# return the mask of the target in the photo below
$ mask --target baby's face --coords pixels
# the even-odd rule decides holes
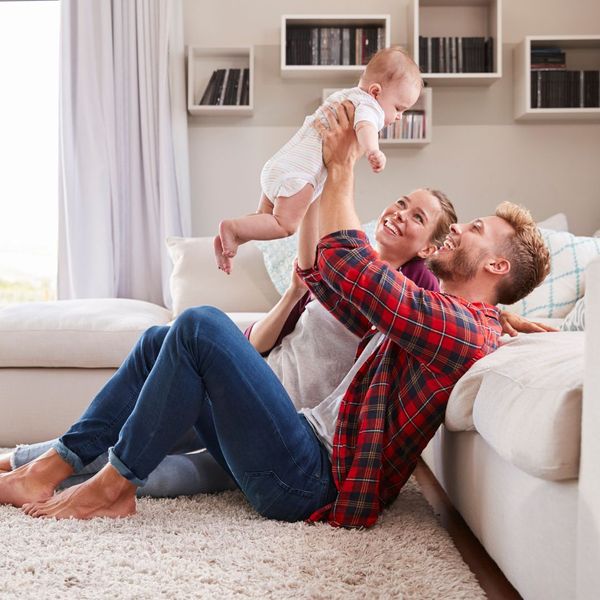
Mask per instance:
[[[404,78],[399,81],[392,82],[384,86],[376,99],[384,111],[385,119],[385,126],[389,125],[400,119],[404,111],[412,107],[419,98],[421,87],[419,82],[413,79]]]

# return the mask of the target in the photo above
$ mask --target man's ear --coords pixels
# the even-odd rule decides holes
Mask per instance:
[[[419,258],[426,259],[437,251],[437,246],[433,244],[430,244],[418,252],[417,251],[417,255]]]
[[[510,272],[511,266],[510,261],[504,258],[495,258],[486,263],[485,270],[495,275],[504,275]]]
[[[382,90],[382,86],[378,83],[373,83],[369,85],[368,89],[368,93],[374,97],[374,99],[378,97]]]

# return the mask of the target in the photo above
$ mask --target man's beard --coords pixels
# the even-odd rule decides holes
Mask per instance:
[[[442,258],[439,254],[435,254],[426,261],[428,267],[440,281],[452,282],[455,283],[468,281],[474,278],[480,265],[484,259],[487,253],[482,251],[475,257],[470,257],[465,249],[459,248],[451,252],[453,253],[449,260]]]

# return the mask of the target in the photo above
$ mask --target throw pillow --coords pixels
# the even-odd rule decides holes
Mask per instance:
[[[210,305],[215,306],[226,312],[266,312],[278,301],[279,297],[270,280],[261,260],[261,254],[252,242],[240,246],[233,267],[231,275],[227,275],[218,269],[215,262],[212,237],[189,238],[169,237],[166,242],[169,254],[174,266],[170,280],[170,288],[173,301],[173,319],[187,308],[202,305]]]
[[[585,296],[578,300],[574,307],[569,313],[561,324],[560,329],[564,331],[581,331],[585,330]]]
[[[262,251],[264,263],[270,278],[273,284],[279,293],[282,295],[289,285],[293,262],[297,254],[298,235],[294,234],[288,237],[274,240],[264,241],[256,241],[255,244]],[[362,226],[373,245],[374,243],[374,236],[377,220],[372,220]]]
[[[566,316],[579,299],[583,297],[585,289],[584,280],[584,270],[591,259],[600,254],[600,238],[576,236],[568,232],[540,229],[550,252],[551,258],[551,272],[541,285],[524,299],[510,306],[499,305],[503,309],[508,310],[529,318],[562,318]]]

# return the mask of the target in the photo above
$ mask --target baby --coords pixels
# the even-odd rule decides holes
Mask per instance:
[[[265,164],[261,173],[262,194],[257,213],[220,222],[219,234],[214,238],[214,248],[218,268],[229,274],[238,246],[250,240],[270,240],[289,236],[296,231],[310,203],[320,196],[327,174],[322,158],[322,141],[312,124],[317,117],[325,120],[320,108],[312,115],[307,117],[299,131]],[[385,169],[386,157],[379,147],[377,134],[382,128],[401,118],[403,113],[417,101],[423,85],[418,66],[399,46],[378,51],[368,63],[357,87],[338,91],[328,97],[325,104],[350,100],[355,106],[354,127],[361,150],[366,156],[373,171],[377,173]]]

